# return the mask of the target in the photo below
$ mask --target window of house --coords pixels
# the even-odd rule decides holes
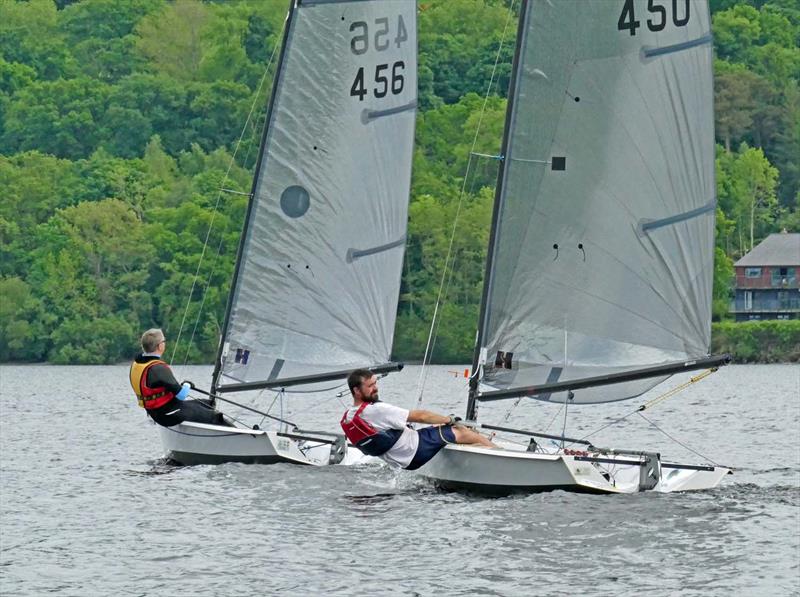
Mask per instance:
[[[791,267],[772,267],[772,286],[794,286],[797,282],[797,268]]]
[[[744,294],[744,306],[745,310],[751,310],[752,308],[752,291],[745,291]]]
[[[745,269],[745,278],[757,278],[761,277],[761,267],[749,267]]]

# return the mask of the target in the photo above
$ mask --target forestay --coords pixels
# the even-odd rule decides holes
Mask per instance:
[[[417,95],[416,3],[412,0],[348,1],[306,0],[295,3],[289,18],[246,224],[224,333],[216,387],[223,392],[226,385],[299,377],[387,362],[390,356],[404,251]]]
[[[502,389],[590,377],[706,355],[709,343],[713,263],[715,203],[712,64],[712,47],[707,2],[697,0],[611,0],[599,2],[531,2],[521,18],[518,61],[507,130],[483,324],[480,333],[485,361],[483,382]],[[639,395],[664,378],[575,391],[575,403],[619,400]],[[563,393],[537,398],[563,401]]]

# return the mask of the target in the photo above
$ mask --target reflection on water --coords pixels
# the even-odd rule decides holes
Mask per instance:
[[[130,396],[126,367],[0,367],[0,447],[2,491],[0,495],[0,595],[159,595],[298,594],[353,595],[426,595],[797,595],[800,564],[800,454],[793,438],[800,436],[797,369],[789,366],[731,367],[651,410],[648,418],[693,449],[737,469],[717,489],[701,493],[604,496],[556,492],[489,499],[437,490],[420,478],[375,464],[352,467],[313,467],[241,465],[174,467],[160,457],[159,436]],[[593,437],[599,444],[659,451],[670,461],[703,461],[642,421],[628,420]],[[482,409],[480,419],[510,427],[544,429],[559,409],[532,400],[518,404],[495,403]],[[293,396],[283,405],[284,415],[312,428],[335,430],[343,408],[336,396]],[[424,409],[463,413],[464,385],[443,367],[431,370]],[[634,402],[570,409],[566,434],[587,434],[633,410]],[[380,380],[383,400],[414,408],[418,367]],[[96,397],[102,395],[104,419],[87,424],[86,414]],[[210,366],[179,372],[190,379],[209,379]],[[241,400],[256,407],[269,408],[254,396]]]

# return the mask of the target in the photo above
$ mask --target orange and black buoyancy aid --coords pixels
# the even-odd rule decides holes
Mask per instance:
[[[385,453],[393,447],[403,433],[403,430],[392,429],[378,430],[360,416],[369,403],[363,402],[350,421],[346,420],[349,409],[343,415],[340,424],[348,440],[366,454],[372,456],[379,456]]]
[[[158,364],[166,365],[165,361],[158,359],[142,363],[134,361],[131,367],[130,372],[130,382],[133,389],[137,396],[139,406],[149,410],[158,408],[168,403],[175,395],[173,392],[169,391],[163,386],[150,388],[147,384],[147,375],[151,367]]]

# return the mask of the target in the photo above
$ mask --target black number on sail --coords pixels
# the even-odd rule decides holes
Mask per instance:
[[[376,98],[382,98],[387,95],[388,87],[388,78],[381,73],[388,68],[388,64],[381,64],[376,66],[375,77],[375,83],[383,86],[382,88],[376,87],[374,90],[374,94]]]
[[[405,67],[405,63],[403,61],[399,61],[393,64],[392,75],[391,90],[394,95],[398,95],[402,92],[404,85],[404,77],[402,73]]]
[[[398,20],[397,35],[394,41],[398,49],[403,42],[407,41],[408,37],[407,32],[402,15],[398,15]]]
[[[397,95],[401,94],[404,88],[405,79],[404,75],[405,67],[405,61],[397,61],[391,65],[391,80],[388,74],[389,64],[380,64],[376,66],[374,81],[376,85],[373,89],[373,96],[379,99],[386,97],[391,89],[392,95]],[[364,67],[359,67],[350,89],[350,97],[356,97],[362,102],[368,93],[365,83]]]
[[[358,98],[362,102],[367,93],[364,82],[364,68],[360,67],[358,70],[350,90],[350,95]]]
[[[368,24],[363,21],[356,21],[351,24],[349,29],[351,33],[355,33],[350,42],[351,50],[353,54],[360,55],[365,54],[369,49],[369,39]],[[376,51],[384,51],[388,49],[390,45],[390,26],[388,17],[382,17],[375,20],[375,25],[377,29],[374,34],[373,41],[373,46]],[[402,15],[398,15],[397,30],[394,40],[395,45],[399,48],[403,42],[408,41],[408,33]]]
[[[354,36],[350,42],[351,50],[354,54],[359,55],[366,53],[368,46],[368,31],[366,22],[360,21],[351,23],[350,28],[350,32],[354,32],[358,29],[361,29],[361,33]]]
[[[647,27],[649,31],[659,32],[665,29],[668,19],[668,0],[648,0],[647,11],[651,17],[647,19]],[[636,20],[634,9],[634,0],[625,0],[617,25],[619,31],[628,30],[631,36],[636,35],[636,29],[640,27],[640,21]],[[671,15],[672,23],[677,27],[682,27],[687,25],[690,19],[690,0],[671,0]],[[680,5],[682,5],[681,15],[679,16]]]
[[[672,0],[672,4],[673,14],[672,16],[674,25],[680,27],[687,25],[689,21],[690,15],[690,0],[684,0],[684,14],[683,18],[679,19],[678,16],[678,4],[680,0]]]
[[[381,39],[386,37],[389,32],[389,19],[386,17],[376,19],[376,25],[380,25],[382,27],[375,33],[374,44],[376,50],[381,51],[386,50],[389,46],[390,43],[388,39],[381,41]]]
[[[648,19],[647,24],[650,31],[656,32],[661,31],[665,28],[667,20],[667,12],[665,7],[656,3],[656,0],[648,0],[648,5],[647,10],[652,15],[658,15],[658,19],[657,23],[654,19]]]
[[[617,27],[619,31],[629,30],[631,36],[634,36],[638,27],[640,27],[640,23],[637,19],[635,21],[633,0],[626,0],[619,18]]]

